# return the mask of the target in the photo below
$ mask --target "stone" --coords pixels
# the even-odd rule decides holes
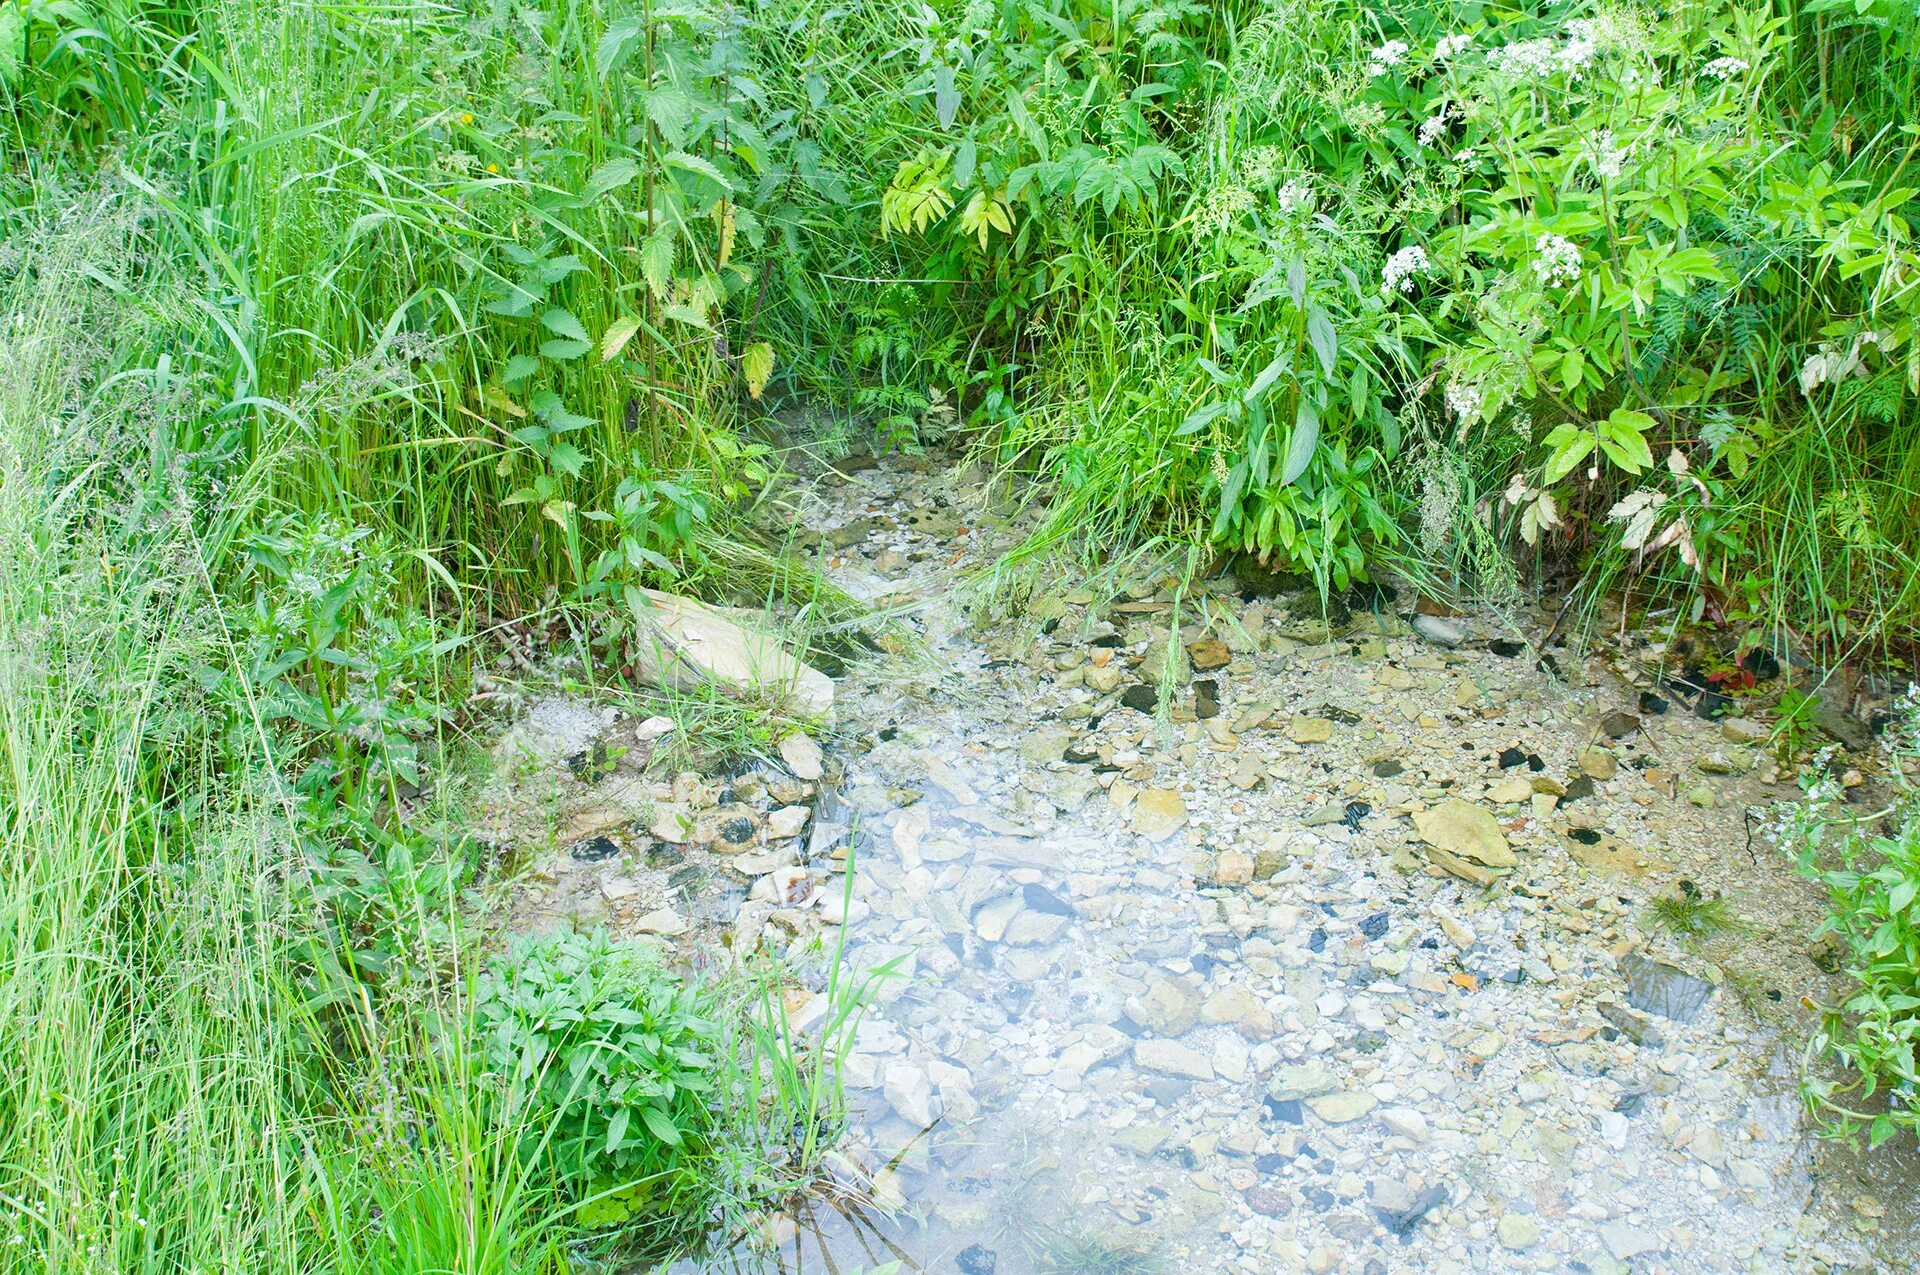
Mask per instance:
[[[776,747],[783,764],[794,777],[809,782],[819,781],[824,772],[824,755],[820,745],[804,732],[792,732],[782,737]]]
[[[794,805],[776,809],[768,815],[766,824],[769,837],[776,840],[790,839],[799,835],[807,825],[811,812],[806,806]]]
[[[1453,857],[1496,870],[1513,868],[1518,862],[1492,813],[1463,800],[1453,797],[1432,808],[1414,814],[1413,819],[1420,836],[1429,846]]]
[[[1187,650],[1193,669],[1204,672],[1221,668],[1230,662],[1232,654],[1226,643],[1214,638],[1206,638],[1189,644]]]
[[[770,698],[805,717],[823,717],[833,708],[834,684],[826,675],[793,657],[772,637],[734,622],[698,600],[649,589],[638,590],[634,611],[637,628],[632,646],[637,675],[657,685],[685,691],[711,686],[735,697]]]
[[[1628,1003],[1636,1009],[1684,1023],[1692,1022],[1712,995],[1713,985],[1673,966],[1635,953],[1629,953],[1620,964],[1626,977]]]
[[[1148,789],[1139,794],[1133,805],[1133,823],[1136,832],[1153,842],[1162,842],[1171,836],[1186,823],[1186,804],[1178,792],[1165,789]]]
[[[1719,797],[1717,793],[1712,787],[1705,785],[1698,785],[1689,789],[1685,795],[1686,799],[1690,804],[1703,809],[1716,807],[1719,803]]]
[[[1327,719],[1305,716],[1295,716],[1290,722],[1288,736],[1296,744],[1318,744],[1328,742],[1333,736],[1333,723]]]
[[[1465,642],[1467,634],[1463,626],[1445,617],[1417,613],[1412,622],[1413,629],[1423,637],[1436,645],[1448,648],[1457,648]]]
[[[1425,1116],[1417,1110],[1404,1107],[1381,1108],[1376,1117],[1380,1124],[1391,1132],[1419,1143],[1427,1142],[1431,1136],[1430,1126]]]
[[[676,936],[686,933],[689,927],[687,920],[671,908],[663,907],[647,912],[634,922],[634,929],[641,933],[655,934],[665,936]]]
[[[901,1117],[918,1130],[932,1126],[941,1114],[942,1109],[928,1073],[922,1066],[904,1060],[888,1063],[883,1074],[883,1092],[888,1102]]]
[[[1276,1069],[1268,1081],[1267,1094],[1271,1100],[1282,1102],[1318,1097],[1338,1090],[1341,1082],[1338,1076],[1323,1064],[1308,1062],[1295,1064],[1285,1064]]]
[[[1579,750],[1575,756],[1575,764],[1590,779],[1604,781],[1612,778],[1616,772],[1617,760],[1610,750],[1597,747],[1587,747]]]
[[[1254,858],[1241,849],[1227,849],[1219,853],[1214,859],[1213,874],[1215,883],[1223,886],[1236,887],[1250,885],[1254,878]]]
[[[1083,677],[1084,683],[1090,689],[1102,694],[1110,693],[1118,688],[1124,677],[1123,669],[1113,664],[1086,668]]]
[[[1160,1039],[1147,1039],[1136,1042],[1133,1051],[1135,1064],[1145,1070],[1197,1080],[1209,1080],[1213,1078],[1214,1070],[1211,1058],[1205,1053],[1176,1041]]]
[[[1634,713],[1622,710],[1608,712],[1601,720],[1601,729],[1609,738],[1616,739],[1626,738],[1642,728],[1642,719]]]
[[[1496,1235],[1501,1245],[1512,1251],[1524,1251],[1534,1245],[1540,1237],[1540,1226],[1537,1220],[1526,1214],[1509,1212],[1503,1214],[1496,1225]]]
[[[1199,1021],[1201,1004],[1197,989],[1185,978],[1156,971],[1148,975],[1144,992],[1126,1001],[1126,1011],[1133,1020],[1156,1035],[1171,1038],[1183,1035]]]
[[[1331,1124],[1347,1123],[1369,1114],[1378,1104],[1378,1099],[1364,1091],[1345,1091],[1306,1099],[1306,1105],[1322,1120]]]
[[[972,919],[974,930],[977,936],[987,942],[1000,942],[1006,937],[1007,929],[1017,915],[1025,909],[1022,894],[1014,893],[992,899],[980,906],[974,913]]]
[[[1601,1225],[1597,1230],[1602,1242],[1615,1260],[1625,1262],[1641,1254],[1660,1251],[1666,1246],[1659,1236],[1623,1221],[1613,1221]]]
[[[1502,804],[1516,804],[1529,802],[1534,794],[1532,783],[1522,776],[1503,780],[1492,786],[1488,793],[1489,800]]]

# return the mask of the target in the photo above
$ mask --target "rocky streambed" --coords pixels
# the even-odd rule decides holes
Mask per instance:
[[[1893,1147],[1862,1157],[1815,1138],[1797,1096],[1809,999],[1831,1000],[1839,986],[1809,952],[1820,900],[1752,830],[1751,812],[1793,795],[1746,719],[1709,720],[1566,650],[1535,650],[1555,617],[1532,612],[1498,631],[1471,617],[1414,616],[1377,590],[1327,610],[1231,577],[1179,592],[1151,573],[1041,586],[980,622],[959,584],[1017,537],[966,474],[918,461],[828,475],[795,506],[831,579],[894,615],[901,641],[844,671],[826,750],[799,736],[780,741],[780,761],[734,775],[657,779],[643,770],[650,725],[560,704],[540,708],[518,736],[553,850],[536,861],[517,922],[600,924],[681,944],[696,958],[762,944],[786,951],[817,980],[788,1006],[802,1030],[826,1016],[822,971],[844,933],[846,983],[882,969],[843,1070],[857,1116],[841,1161],[860,1202],[774,1219],[767,1246],[709,1262],[713,1270],[847,1270],[898,1259],[910,1270],[1008,1275],[1047,1271],[1644,1272],[1910,1270],[1917,1248],[1912,1158]],[[1657,922],[1655,901],[1716,899],[1710,927],[1686,937]],[[601,773],[562,761],[608,757]]]

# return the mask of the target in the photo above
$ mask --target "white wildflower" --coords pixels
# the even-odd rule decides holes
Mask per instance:
[[[1602,178],[1618,177],[1631,157],[1633,148],[1631,144],[1622,146],[1616,144],[1615,136],[1612,130],[1601,130],[1593,139],[1589,147],[1588,155],[1596,175]]]
[[[1464,147],[1454,153],[1452,158],[1455,163],[1466,166],[1475,162],[1477,157],[1472,147]]]
[[[1276,197],[1277,208],[1282,216],[1290,218],[1314,208],[1314,198],[1311,185],[1306,178],[1296,178],[1285,183],[1278,191]]]
[[[1451,103],[1443,103],[1437,112],[1423,121],[1417,132],[1417,140],[1420,146],[1430,148],[1446,131],[1452,112]]]
[[[1370,77],[1378,77],[1387,74],[1389,70],[1403,62],[1410,50],[1410,46],[1402,40],[1390,40],[1370,51],[1368,73]]]
[[[1484,390],[1479,386],[1455,380],[1449,382],[1445,390],[1445,401],[1448,408],[1463,425],[1474,423],[1482,416],[1485,400]]]
[[[1744,73],[1750,69],[1750,63],[1745,59],[1733,56],[1725,56],[1715,59],[1701,68],[1702,77],[1723,82]]]
[[[1548,233],[1541,235],[1534,244],[1536,256],[1533,266],[1534,274],[1545,287],[1568,286],[1580,279],[1582,269],[1581,252],[1576,244],[1562,236]]]
[[[1446,62],[1472,46],[1474,37],[1470,34],[1456,34],[1443,37],[1436,43],[1433,55],[1436,62]]]
[[[1416,276],[1431,270],[1431,263],[1423,247],[1415,244],[1396,251],[1384,265],[1382,280],[1382,293],[1390,296],[1394,291],[1409,294],[1413,291]]]
[[[1515,79],[1544,78],[1552,74],[1555,69],[1556,44],[1552,39],[1543,37],[1506,45],[1495,49],[1489,54],[1488,61],[1491,67]]]

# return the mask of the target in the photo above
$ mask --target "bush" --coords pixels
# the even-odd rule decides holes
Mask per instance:
[[[589,1220],[685,1221],[702,1219],[712,1183],[707,1164],[720,1130],[718,1064],[721,1035],[719,1012],[698,987],[681,982],[660,966],[655,947],[594,934],[564,933],[516,940],[506,953],[492,957],[480,979],[474,1012],[480,1058],[500,1104],[500,1124],[528,1129],[526,1153],[549,1162],[560,1185],[576,1201],[594,1203]]]
[[[1840,787],[1827,770],[1830,753],[1817,757],[1803,803],[1787,808],[1777,829],[1782,842],[1797,854],[1800,871],[1828,888],[1829,914],[1816,933],[1837,935],[1845,948],[1843,972],[1857,990],[1825,1014],[1814,1047],[1835,1057],[1853,1076],[1848,1083],[1811,1079],[1806,1090],[1810,1105],[1843,1131],[1865,1126],[1875,1146],[1902,1130],[1920,1137],[1920,1069],[1916,1069],[1916,1048],[1920,1046],[1920,691],[1909,690],[1903,719],[1888,729],[1885,745],[1895,796],[1889,808],[1864,819],[1840,809]],[[1864,1100],[1885,1089],[1889,1110],[1864,1113],[1840,1102],[1840,1096],[1855,1089]]]

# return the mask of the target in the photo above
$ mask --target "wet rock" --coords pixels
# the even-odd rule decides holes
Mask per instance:
[[[1512,869],[1517,862],[1499,825],[1490,813],[1456,797],[1414,815],[1414,823],[1434,862],[1448,871],[1481,884],[1490,883],[1494,875]]]
[[[1206,638],[1189,644],[1187,650],[1193,670],[1204,672],[1222,668],[1230,662],[1233,654],[1225,643],[1215,638]]]
[[[1658,1252],[1665,1248],[1665,1243],[1659,1236],[1623,1221],[1613,1221],[1599,1226],[1598,1233],[1609,1254],[1617,1261],[1626,1262],[1645,1253]]]
[[[1217,682],[1202,679],[1194,682],[1194,711],[1196,718],[1205,721],[1217,717],[1220,712]]]
[[[646,912],[633,923],[634,930],[640,933],[668,936],[676,936],[686,933],[689,927],[687,920],[671,908],[663,907]]]
[[[573,845],[568,852],[570,857],[577,861],[587,863],[601,862],[619,855],[620,846],[605,836],[596,836]]]
[[[1121,697],[1121,704],[1125,707],[1146,714],[1154,714],[1158,703],[1158,694],[1154,687],[1141,683],[1128,687]]]
[[[1213,875],[1215,883],[1223,886],[1236,887],[1250,885],[1254,878],[1255,863],[1252,856],[1240,849],[1227,849],[1216,855],[1213,867]]]
[[[1447,1202],[1450,1194],[1444,1185],[1434,1184],[1415,1195],[1405,1208],[1396,1212],[1380,1212],[1381,1220],[1393,1234],[1404,1237],[1408,1236],[1422,1219],[1434,1209]]]
[[[1431,1129],[1425,1116],[1416,1109],[1404,1107],[1388,1107],[1377,1111],[1376,1116],[1377,1121],[1390,1132],[1418,1143],[1425,1143],[1431,1138]]]
[[[834,685],[826,675],[794,658],[774,638],[738,624],[699,601],[654,590],[642,590],[634,612],[638,631],[633,646],[636,669],[640,676],[659,685],[687,691],[713,685],[728,695],[772,698],[804,716],[822,717],[832,709]]]
[[[1576,777],[1566,785],[1559,799],[1563,802],[1570,802],[1593,797],[1596,791],[1594,780],[1590,775],[1583,774]]]
[[[767,831],[770,838],[780,840],[795,838],[805,829],[811,813],[807,807],[795,805],[776,809],[767,816]]]
[[[1692,1022],[1712,995],[1713,985],[1671,965],[1631,952],[1623,959],[1621,967],[1627,979],[1627,1000],[1634,1008],[1684,1023]]]
[[[1391,778],[1396,777],[1404,773],[1405,767],[1400,761],[1388,759],[1379,762],[1374,765],[1372,772],[1377,778]]]
[[[1278,1102],[1300,1100],[1322,1096],[1338,1091],[1341,1083],[1339,1077],[1323,1064],[1312,1062],[1280,1065],[1270,1077],[1267,1086],[1267,1097]]]
[[[1197,988],[1187,979],[1155,971],[1147,976],[1145,992],[1126,1001],[1127,1015],[1145,1029],[1161,1037],[1172,1038],[1182,1036],[1198,1022],[1201,1010],[1201,1002]]]
[[[1540,1238],[1541,1229],[1537,1220],[1526,1214],[1509,1212],[1503,1214],[1496,1225],[1496,1235],[1501,1245],[1512,1251],[1524,1251],[1532,1247]]]
[[[1245,1191],[1242,1198],[1254,1213],[1268,1217],[1281,1217],[1291,1213],[1293,1205],[1290,1195],[1280,1186],[1269,1183],[1257,1183]]]
[[[1333,723],[1323,718],[1296,716],[1290,722],[1288,736],[1296,744],[1318,744],[1328,742],[1333,736]]]
[[[1622,710],[1613,710],[1602,717],[1600,724],[1602,731],[1611,739],[1621,739],[1631,735],[1640,730],[1642,726],[1642,719],[1636,714]]]
[[[1467,634],[1465,628],[1457,622],[1440,616],[1417,614],[1412,621],[1412,628],[1423,637],[1436,645],[1447,648],[1456,648],[1466,641]]]
[[[1186,804],[1178,792],[1164,789],[1150,789],[1140,793],[1134,801],[1132,816],[1135,831],[1150,841],[1157,842],[1164,841],[1185,824],[1187,816]]]
[[[1160,1039],[1146,1039],[1135,1043],[1133,1053],[1135,1064],[1145,1070],[1197,1080],[1211,1080],[1214,1075],[1212,1060],[1207,1054],[1176,1041]]]
[[[997,1253],[981,1244],[975,1243],[961,1250],[955,1259],[957,1268],[961,1275],[995,1275],[998,1270]]]
[[[1330,1124],[1341,1124],[1356,1120],[1370,1113],[1378,1104],[1378,1099],[1371,1094],[1363,1091],[1346,1091],[1307,1099],[1305,1104],[1320,1119]]]
[[[803,732],[793,732],[782,737],[778,743],[777,749],[783,764],[793,776],[804,781],[812,782],[820,780],[824,771],[824,754],[818,743]]]
[[[1597,1006],[1598,1013],[1627,1039],[1638,1045],[1657,1046],[1663,1042],[1663,1035],[1651,1020],[1609,1000]]]

